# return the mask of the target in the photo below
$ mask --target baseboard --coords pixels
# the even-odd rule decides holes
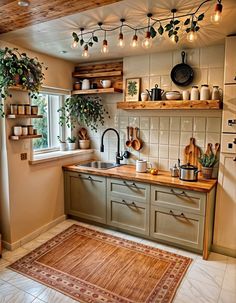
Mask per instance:
[[[13,243],[5,242],[7,241],[2,241],[3,247],[8,250],[14,250],[18,248],[39,236],[41,234],[47,231],[58,224],[62,222],[66,219],[66,215],[63,215],[50,222],[29,234],[17,241]]]
[[[211,251],[212,250],[214,252],[225,255],[236,258],[236,250],[234,249],[226,248],[221,246],[215,245],[213,243]]]

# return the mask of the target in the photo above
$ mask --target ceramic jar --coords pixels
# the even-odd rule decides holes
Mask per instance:
[[[13,132],[15,136],[21,136],[22,134],[22,126],[14,126],[13,128]]]
[[[17,104],[10,104],[10,113],[13,115],[17,115],[18,111],[18,107]]]
[[[34,134],[33,125],[28,125],[28,133],[29,135],[33,135]]]
[[[212,93],[212,95],[211,99],[214,100],[220,100],[221,97],[220,94],[219,86],[213,86]]]
[[[190,97],[190,100],[199,100],[199,93],[198,86],[192,86]]]
[[[31,115],[31,106],[28,104],[23,105],[25,106],[25,114],[27,115]]]
[[[28,134],[28,127],[26,126],[22,126],[22,134],[23,136],[27,136]]]
[[[146,92],[142,92],[141,95],[141,101],[147,101],[149,97],[149,94]]]
[[[84,79],[82,82],[82,86],[81,89],[84,90],[89,90],[90,88],[90,81],[88,79]]]
[[[184,90],[182,93],[183,100],[189,100],[190,96],[189,90]]]
[[[103,88],[107,88],[111,87],[111,80],[100,80],[100,84],[101,84]]]
[[[148,160],[144,160],[140,159],[142,160],[136,160],[136,172],[145,173],[146,173],[148,168],[148,163],[150,163],[146,161]]]
[[[38,106],[31,106],[31,114],[33,115],[37,115],[38,113]]]
[[[202,85],[201,84],[200,96],[200,100],[209,100],[210,98],[210,90],[208,85],[206,84]]]
[[[25,108],[24,104],[18,104],[17,108],[19,116],[20,115],[24,115],[25,113]]]

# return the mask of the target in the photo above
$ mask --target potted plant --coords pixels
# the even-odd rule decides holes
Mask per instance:
[[[76,146],[76,138],[74,135],[73,137],[69,137],[67,138],[68,144],[68,150],[75,150]]]
[[[207,179],[211,179],[214,165],[216,164],[218,160],[216,159],[216,155],[212,152],[207,154],[205,153],[201,154],[201,155],[198,159],[199,162],[202,166],[202,172],[203,178]]]
[[[104,125],[104,119],[105,119],[104,115],[108,113],[104,108],[101,102],[101,98],[96,96],[91,97],[91,96],[72,95],[71,97],[67,98],[64,104],[65,105],[58,109],[58,111],[60,114],[60,125],[66,125],[70,128],[74,128],[76,124],[80,124],[89,127],[93,130],[97,132],[97,127],[98,129],[99,124]]]
[[[67,147],[66,141],[61,139],[60,136],[57,136],[58,139],[60,144],[60,151],[66,151],[66,147]]]
[[[21,85],[23,89],[28,90],[31,94],[32,97],[36,97],[38,93],[44,79],[43,67],[43,63],[39,62],[38,58],[31,58],[25,53],[20,53],[16,47],[12,49],[5,47],[4,49],[0,49],[0,84],[1,96],[4,100],[9,94],[9,88],[12,86]],[[0,113],[3,117],[3,108],[4,107],[0,106]]]

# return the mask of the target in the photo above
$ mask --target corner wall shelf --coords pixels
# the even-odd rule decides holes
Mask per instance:
[[[165,110],[170,110],[174,109],[179,110],[183,109],[198,110],[221,109],[222,107],[222,102],[219,100],[203,100],[205,101],[197,100],[192,100],[194,101],[186,100],[164,100],[160,101],[147,101],[141,102],[143,101],[133,102],[125,102],[127,101],[119,102],[117,104],[117,108],[119,109],[130,110],[152,110],[156,109]]]
[[[80,78],[94,78],[107,77],[120,76],[122,75],[122,71],[121,70],[119,71],[109,71],[97,72],[87,73],[73,72],[72,75],[73,77]]]
[[[29,139],[40,138],[43,136],[41,135],[27,135],[23,136],[25,135],[20,136],[16,136],[12,135],[13,136],[9,136],[9,139],[15,141],[26,139]]]
[[[114,88],[100,88],[96,89],[82,90],[73,90],[71,94],[74,95],[78,94],[80,95],[89,94],[93,94],[110,93],[122,93],[123,91],[122,89]]]
[[[12,119],[23,118],[43,118],[43,115],[21,115],[15,114],[17,115],[13,114],[9,114],[5,117],[8,119]]]

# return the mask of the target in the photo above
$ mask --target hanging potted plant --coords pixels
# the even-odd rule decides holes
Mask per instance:
[[[43,83],[44,78],[43,67],[43,63],[39,62],[38,58],[31,58],[25,53],[20,53],[17,48],[11,49],[7,47],[0,50],[0,83],[1,97],[4,99],[10,95],[9,90],[10,87],[18,85],[21,85],[22,88],[27,90],[31,93],[31,97],[36,97],[39,91],[40,87]],[[0,110],[0,114],[4,117],[3,109],[1,105]]]
[[[96,96],[94,97],[88,96],[72,95],[71,97],[67,98],[64,104],[65,105],[58,109],[58,111],[60,114],[60,125],[66,125],[67,127],[72,129],[78,124],[86,126],[90,128],[96,132],[99,124],[104,125],[105,114],[109,114],[104,108],[101,102],[101,98]]]

